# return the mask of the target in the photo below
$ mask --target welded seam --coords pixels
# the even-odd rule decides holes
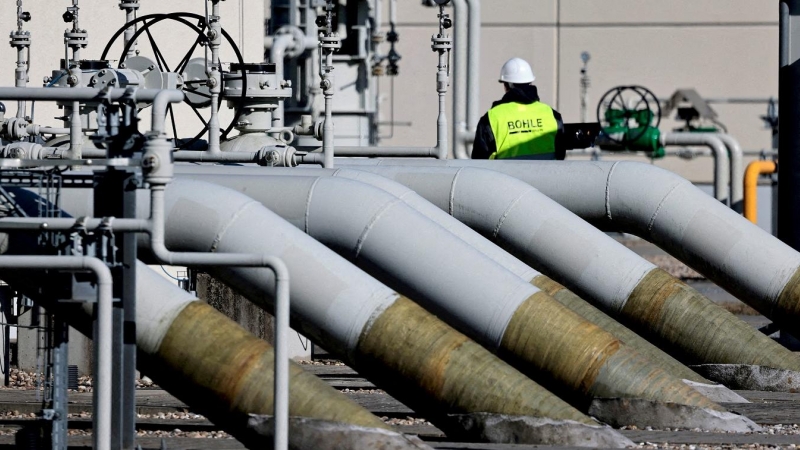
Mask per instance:
[[[679,183],[672,187],[668,193],[662,198],[648,223],[647,227],[647,231],[651,232],[654,225],[655,221],[663,206],[671,195],[683,184]]]
[[[222,228],[222,229],[217,232],[211,246],[210,251],[211,253],[215,253],[219,245],[224,238],[228,230],[233,224],[237,222],[238,218],[247,210],[257,205],[261,207],[261,204],[255,201],[250,201],[236,211]]]
[[[492,232],[492,239],[495,240],[498,236],[503,225],[505,221],[512,211],[522,199],[524,197],[531,193],[536,191],[536,189],[529,187],[515,199],[503,213],[499,219],[495,227]]]
[[[323,177],[317,177],[312,184],[309,190],[308,195],[306,199],[306,209],[304,217],[304,229],[303,231],[307,234],[309,234],[310,224],[310,209],[313,195],[316,187],[322,178]]]
[[[449,195],[449,206],[448,204],[449,209],[448,214],[454,217],[455,203],[455,192],[456,186],[458,179],[464,168],[459,168],[456,172],[451,183],[451,187]]]
[[[357,260],[369,233],[375,225],[385,213],[393,207],[399,204],[404,204],[402,200],[396,197],[394,197],[391,201],[385,204],[378,212],[374,214],[358,239],[354,251],[354,260]]]
[[[610,191],[611,179],[614,171],[616,167],[621,161],[616,161],[611,167],[608,174],[605,189],[605,204],[606,216],[609,221],[613,220],[612,219],[611,208],[610,195]]]

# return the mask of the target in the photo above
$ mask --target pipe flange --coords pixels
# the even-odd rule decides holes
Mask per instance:
[[[291,36],[293,41],[291,45],[286,47],[285,54],[287,58],[296,58],[306,51],[306,35],[299,27],[291,25],[285,25],[277,30],[276,36]]]
[[[30,47],[31,43],[31,36],[30,32],[26,31],[15,31],[10,33],[10,45],[13,47]]]
[[[335,33],[331,36],[321,35],[319,38],[319,47],[324,50],[335,51],[339,50],[342,46],[340,37]]]
[[[449,37],[443,37],[436,35],[434,35],[431,40],[432,42],[432,49],[435,51],[448,51],[452,49],[452,39]]]

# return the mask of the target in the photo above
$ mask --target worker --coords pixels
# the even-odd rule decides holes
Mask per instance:
[[[494,103],[491,109],[480,119],[476,132],[472,154],[472,159],[509,159],[564,160],[566,153],[563,143],[564,127],[560,113],[540,101],[537,88],[533,84],[535,77],[530,65],[524,59],[512,58],[503,65],[499,81],[504,85],[505,94],[501,100]]]

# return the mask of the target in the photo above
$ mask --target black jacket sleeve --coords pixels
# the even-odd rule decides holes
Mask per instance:
[[[471,158],[474,159],[489,159],[490,156],[497,151],[495,138],[489,121],[488,114],[485,114],[480,120],[477,127]]]
[[[555,140],[555,156],[557,160],[564,160],[566,157],[565,130],[563,120],[561,114],[555,110],[553,110],[553,113],[558,125],[558,129]]]

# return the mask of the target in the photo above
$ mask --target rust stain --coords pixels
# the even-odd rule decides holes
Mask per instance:
[[[198,301],[188,304],[175,320],[164,338],[156,356],[158,363],[153,365],[155,377],[172,385],[186,402],[193,405],[202,404],[203,411],[222,421],[231,420],[232,416],[271,413],[273,402],[272,390],[274,353],[270,345],[253,336],[225,316],[206,304]],[[317,378],[305,372],[293,363],[290,367],[290,410],[292,415],[344,422],[358,425],[386,428],[382,421]]]
[[[383,313],[362,336],[359,343],[356,369],[363,373],[371,373],[377,383],[405,402],[434,409],[438,413],[486,412],[556,418],[591,423],[590,419],[522,374],[479,345],[406,298],[401,298]]]

